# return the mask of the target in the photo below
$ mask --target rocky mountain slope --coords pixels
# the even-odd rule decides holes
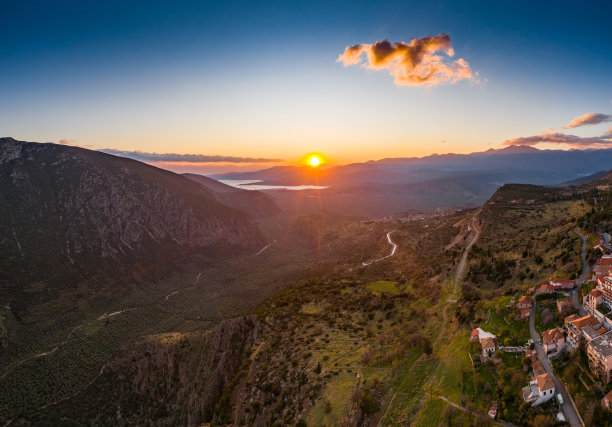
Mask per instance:
[[[259,191],[246,190],[234,187],[228,185],[202,175],[187,173],[182,175],[204,186],[213,192],[217,200],[225,205],[248,212],[253,218],[267,218],[279,212],[280,210],[276,203],[267,195]]]
[[[135,161],[75,147],[17,141],[11,138],[1,138],[0,147],[0,283],[4,289],[18,288],[36,281],[64,283],[91,277],[95,271],[110,275],[124,270],[147,269],[160,264],[169,265],[174,259],[199,251],[210,251],[220,247],[239,250],[261,247],[263,238],[249,214],[222,204],[214,192],[182,176]]]

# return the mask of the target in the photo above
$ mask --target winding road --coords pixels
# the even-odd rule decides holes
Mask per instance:
[[[395,255],[398,245],[394,243],[391,239],[391,234],[397,230],[393,230],[389,232],[388,232],[386,236],[387,239],[389,244],[392,245],[392,250],[390,254],[388,255],[372,261],[370,262],[363,262],[362,265],[364,267],[383,260],[393,256]]]
[[[541,344],[540,337],[535,328],[534,321],[536,304],[534,299],[534,303],[531,309],[530,314],[529,326],[531,338],[533,340],[538,357],[544,369],[552,378],[556,388],[556,392],[561,394],[564,402],[561,409],[566,419],[572,427],[581,427],[582,423],[578,414],[571,402],[565,386],[561,383],[555,375],[549,360]],[[587,315],[586,311],[580,303],[578,297],[578,289],[584,281],[588,273],[589,268],[586,262],[586,237],[579,232],[577,227],[573,231],[579,235],[582,240],[581,252],[582,270],[580,275],[576,280],[576,287],[573,291],[572,295],[573,303],[581,315]]]

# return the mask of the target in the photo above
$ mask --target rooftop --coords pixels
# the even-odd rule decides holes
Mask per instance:
[[[580,331],[586,326],[589,326],[596,327],[600,326],[600,322],[593,316],[589,314],[583,317],[570,321],[570,324]]]
[[[564,337],[563,333],[556,328],[553,329],[549,330],[548,330],[543,333],[543,341],[547,343],[554,343],[559,340],[564,338]]]
[[[588,341],[589,341],[601,335],[601,333],[590,326],[585,326],[582,330],[583,333]]]
[[[481,345],[483,349],[494,348],[495,348],[495,342],[494,338],[488,337],[481,339]]]
[[[589,293],[590,296],[594,298],[597,298],[603,295],[603,294],[600,290],[596,289],[595,289],[590,292]]]
[[[546,373],[545,374],[537,375],[536,377],[537,385],[540,391],[552,389],[556,388],[555,387],[554,383],[551,377]]]
[[[612,356],[612,331],[610,331],[598,337],[597,337],[590,341],[588,345],[594,349],[598,354],[605,358]]]

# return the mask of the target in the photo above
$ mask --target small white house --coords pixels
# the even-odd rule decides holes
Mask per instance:
[[[536,376],[536,379],[530,382],[529,386],[523,388],[522,390],[524,402],[531,403],[531,406],[537,406],[551,399],[555,396],[555,386],[553,380],[547,373]]]

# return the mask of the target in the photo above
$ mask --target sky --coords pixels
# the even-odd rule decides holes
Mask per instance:
[[[332,163],[345,163],[392,157],[424,156],[434,153],[466,153],[524,143],[542,148],[588,148],[607,145],[612,124],[612,3],[608,1],[462,2],[458,1],[342,2],[123,1],[35,2],[0,2],[0,96],[0,135],[22,140],[63,143],[123,154],[141,151],[146,161],[208,166],[208,170],[242,169],[300,162],[306,153],[320,152]],[[568,124],[587,113],[596,114],[575,127]],[[152,153],[167,155],[156,161]]]

